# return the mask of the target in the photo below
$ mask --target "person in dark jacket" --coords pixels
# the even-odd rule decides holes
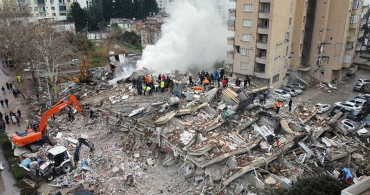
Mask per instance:
[[[9,124],[9,116],[6,112],[5,117],[6,124]]]
[[[18,107],[17,113],[19,118],[21,118],[21,112],[19,108]]]
[[[6,106],[8,107],[8,102],[9,102],[7,98],[5,98],[4,101]]]

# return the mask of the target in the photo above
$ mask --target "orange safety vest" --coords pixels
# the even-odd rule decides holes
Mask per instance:
[[[209,80],[206,78],[205,77],[204,84],[209,84]]]

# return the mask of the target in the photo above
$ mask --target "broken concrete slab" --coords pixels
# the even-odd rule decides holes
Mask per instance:
[[[167,114],[161,117],[157,120],[154,122],[158,125],[162,125],[166,123],[174,117],[177,113],[177,111],[172,111],[168,113]]]

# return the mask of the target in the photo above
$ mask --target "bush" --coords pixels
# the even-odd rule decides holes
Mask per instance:
[[[23,195],[38,195],[38,191],[27,184],[22,180],[19,180],[16,185],[20,190],[20,194]]]
[[[317,177],[302,179],[291,188],[289,190],[279,189],[274,192],[274,194],[279,195],[336,195],[341,194],[341,191],[347,187],[345,184],[332,177],[326,176],[320,176],[322,177]]]

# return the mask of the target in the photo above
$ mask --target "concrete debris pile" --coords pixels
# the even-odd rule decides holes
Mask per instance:
[[[75,185],[68,185],[71,189],[80,186],[92,190],[98,194],[146,194],[159,193],[182,194],[232,194],[269,192],[276,188],[290,188],[300,178],[324,174],[338,177],[334,173],[344,167],[351,167],[356,179],[370,174],[368,140],[360,140],[355,134],[345,135],[340,132],[335,125],[329,125],[330,120],[319,114],[309,105],[295,106],[292,112],[286,107],[282,107],[278,115],[271,107],[262,106],[254,100],[263,91],[237,91],[231,88],[213,88],[206,92],[199,90],[193,98],[188,98],[188,93],[197,91],[183,83],[180,97],[172,98],[169,91],[155,93],[150,96],[138,96],[132,84],[119,84],[115,87],[97,91],[85,93],[82,102],[87,105],[86,112],[93,112],[95,117],[91,118],[79,116],[72,122],[68,122],[65,115],[58,116],[51,132],[55,135],[59,134],[58,144],[73,150],[73,140],[85,133],[94,144],[96,149],[93,154],[83,150],[81,161],[76,169],[66,175],[62,175],[55,181],[60,185],[64,178]],[[38,155],[43,156],[50,146],[44,146]]]

